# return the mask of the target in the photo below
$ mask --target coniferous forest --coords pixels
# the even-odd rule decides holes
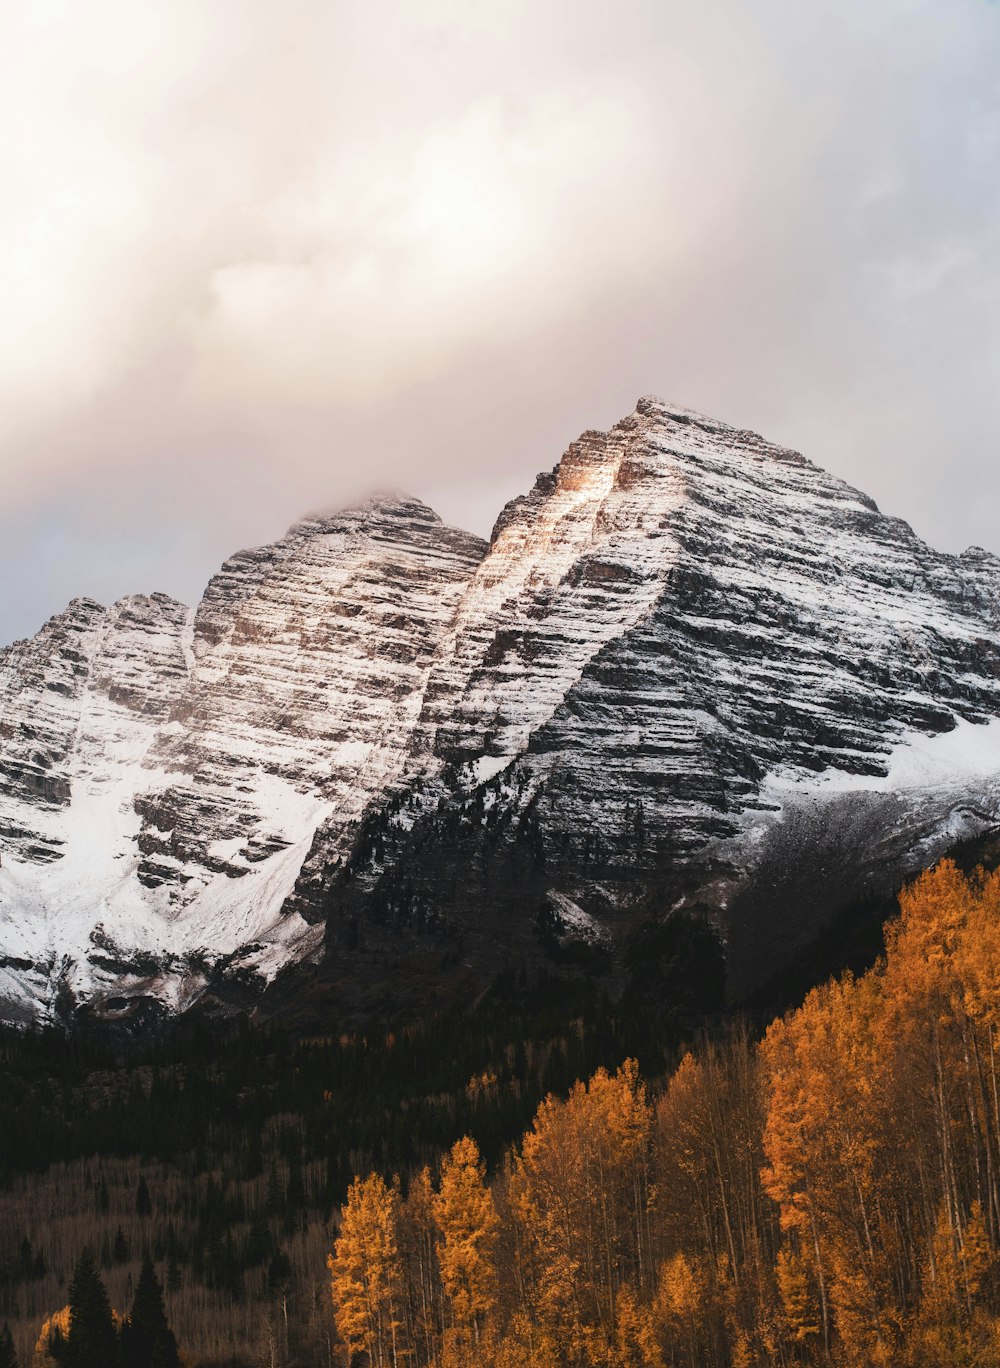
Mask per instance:
[[[4,1037],[0,1147],[0,1364],[391,1365],[575,1368],[714,1368],[776,1364],[997,1365],[1000,1357],[1000,874],[964,874],[947,861],[904,890],[881,956],[869,970],[834,977],[770,1024],[606,1000],[585,983],[508,984],[465,1019],[444,1016],[384,1034],[301,1040],[244,1026],[220,1041],[199,1029],[127,1050],[98,1040],[34,1034]]]

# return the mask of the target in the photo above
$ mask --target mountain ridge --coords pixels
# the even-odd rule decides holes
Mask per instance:
[[[939,554],[843,480],[757,435],[647,396],[608,432],[589,430],[498,515],[489,543],[447,526],[421,501],[390,492],[338,513],[307,515],[277,542],[229,558],[192,611],[163,595],[134,596],[109,609],[78,599],[29,641],[0,650],[0,959],[4,1014],[43,1018],[87,1001],[110,1013],[145,998],[182,1011],[221,973],[263,985],[288,964],[319,961],[344,1012],[366,1014],[380,998],[413,1008],[449,978],[473,987],[508,969],[527,972],[580,955],[613,985],[641,928],[683,908],[704,919],[725,948],[732,992],[751,991],[837,912],[826,871],[837,867],[840,898],[865,897],[949,846],[1000,827],[1000,793],[976,746],[1000,757],[993,720],[1000,717],[1000,559],[979,549]],[[99,812],[115,849],[75,903],[57,887],[85,816]]]

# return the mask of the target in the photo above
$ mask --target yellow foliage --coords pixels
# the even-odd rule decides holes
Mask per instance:
[[[441,1277],[454,1325],[472,1332],[476,1340],[497,1300],[496,1274],[493,1259],[499,1222],[477,1146],[472,1139],[465,1137],[457,1142],[443,1162],[439,1187],[432,1199],[433,1216],[441,1236],[439,1259]]]
[[[608,1360],[609,1368],[663,1368],[664,1361],[655,1333],[653,1315],[649,1307],[640,1305],[631,1289],[624,1285],[618,1292],[615,1305],[615,1328],[614,1341]]]
[[[562,1360],[557,1342],[523,1312],[519,1311],[514,1314],[494,1349],[490,1360],[491,1368],[549,1368],[561,1368]]]
[[[821,1363],[839,1368],[1000,1368],[1000,1275],[1000,873],[966,876],[945,860],[902,892],[899,920],[887,929],[885,958],[859,979],[848,974],[809,993],[800,1007],[772,1025],[759,1046],[746,1037],[686,1054],[657,1102],[656,1124],[634,1060],[574,1085],[566,1099],[547,1097],[491,1194],[475,1144],[462,1139],[444,1160],[436,1192],[426,1172],[415,1179],[400,1228],[410,1283],[406,1300],[397,1290],[394,1193],[354,1185],[331,1267],[338,1326],[347,1346],[368,1352],[371,1368],[412,1363],[447,1368],[656,1368]],[[469,1096],[496,1086],[491,1074],[471,1078]],[[406,1319],[407,1346],[393,1340],[400,1315]]]
[[[902,890],[899,920],[887,929],[885,961],[858,981],[849,976],[811,992],[800,1009],[770,1027],[761,1049],[768,1089],[763,1180],[766,1192],[778,1203],[782,1228],[796,1233],[797,1249],[808,1253],[809,1270],[798,1271],[780,1256],[775,1275],[790,1328],[801,1319],[802,1272],[813,1272],[847,1363],[895,1362],[904,1325],[913,1315],[904,1295],[923,1265],[919,1321],[924,1346],[950,1327],[969,1323],[995,1260],[984,1212],[977,1200],[961,1220],[955,1166],[967,1154],[977,1156],[969,1178],[983,1193],[983,1151],[995,1151],[1000,1119],[996,1062],[1000,1021],[1000,873],[965,875],[946,860]],[[940,1217],[921,1252],[913,1200],[939,1179]]]
[[[941,1331],[945,1327],[967,1323],[973,1315],[975,1300],[995,1260],[981,1207],[977,1200],[972,1205],[964,1231],[955,1231],[947,1206],[942,1203],[939,1209],[935,1230],[925,1263],[919,1318],[927,1336],[932,1330]]]
[[[58,1361],[51,1353],[53,1337],[57,1337],[65,1341],[69,1334],[71,1310],[68,1304],[44,1320],[34,1351],[34,1368],[58,1368]]]
[[[776,1266],[776,1277],[779,1295],[790,1339],[796,1344],[805,1344],[820,1334],[819,1310],[803,1260],[787,1243],[778,1250]]]
[[[960,1254],[966,1291],[970,1299],[975,1299],[996,1258],[987,1232],[981,1203],[977,1200],[972,1203],[968,1220],[963,1233]]]
[[[698,1320],[707,1299],[708,1290],[707,1281],[702,1270],[682,1252],[678,1252],[662,1266],[656,1302],[659,1317],[665,1322],[685,1327]]]
[[[831,1255],[831,1296],[844,1362],[854,1368],[878,1368],[895,1364],[897,1345],[891,1307],[881,1302],[873,1289],[872,1281],[860,1260],[845,1256],[841,1248],[834,1246]]]
[[[373,1174],[366,1179],[356,1178],[350,1188],[334,1250],[328,1259],[337,1331],[351,1354],[365,1350],[372,1364],[381,1368],[394,1353],[399,1327],[397,1303],[399,1277],[397,1236],[398,1194],[395,1188],[389,1188],[378,1174]]]
[[[629,1060],[613,1075],[599,1068],[588,1084],[576,1083],[565,1102],[550,1096],[543,1102],[525,1139],[511,1180],[511,1197],[527,1253],[526,1263],[537,1320],[572,1362],[594,1352],[614,1336],[615,1298],[623,1283],[641,1274],[645,1223],[648,1210],[651,1112],[635,1060]]]

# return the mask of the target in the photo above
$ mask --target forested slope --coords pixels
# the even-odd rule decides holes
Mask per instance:
[[[366,1351],[371,1363],[534,1365],[538,1368],[697,1368],[803,1363],[916,1365],[1000,1363],[1000,1059],[1000,874],[965,876],[947,861],[905,890],[884,959],[859,979],[849,974],[815,990],[756,1044],[744,1032],[686,1055],[661,1091],[646,1087],[633,1060],[543,1102],[521,1143],[489,1184],[473,1142],[461,1141],[441,1160],[439,1177],[424,1169],[405,1191],[376,1174],[352,1186],[331,1266],[338,1327],[349,1349]]]
[[[904,890],[881,957],[868,971],[831,980],[767,1028],[693,1015],[689,1001],[658,1015],[642,997],[613,1005],[579,984],[516,985],[464,1018],[441,1016],[384,1037],[299,1040],[243,1028],[223,1043],[195,1033],[118,1058],[99,1045],[29,1034],[4,1041],[0,1223],[0,1320],[10,1320],[21,1364],[30,1363],[42,1323],[62,1310],[81,1249],[90,1244],[115,1307],[129,1306],[144,1255],[151,1255],[181,1349],[191,1365],[322,1364],[577,1368],[728,1368],[801,1363],[929,1368],[1000,1363],[1000,876],[943,863]]]

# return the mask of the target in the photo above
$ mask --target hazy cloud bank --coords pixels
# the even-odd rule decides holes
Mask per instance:
[[[655,3],[286,3],[177,0],[79,5],[35,0],[0,15],[0,174],[2,178],[0,354],[0,641],[31,630],[75,592],[104,598],[158,587],[190,600],[229,550],[274,536],[305,509],[344,502],[371,484],[401,485],[477,531],[584,427],[609,425],[648,390],[766,432],[852,480],[948,550],[976,541],[1000,551],[997,434],[1000,411],[1000,9],[983,1],[659,0]]]

